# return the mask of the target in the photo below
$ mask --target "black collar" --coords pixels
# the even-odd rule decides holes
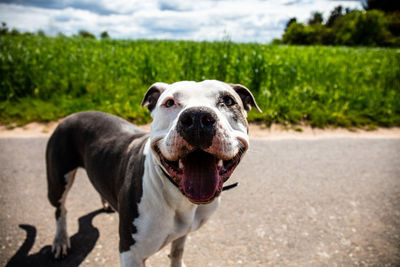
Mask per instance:
[[[178,188],[179,188],[179,186],[166,171],[160,166],[159,166],[164,175],[165,175],[172,184]]]

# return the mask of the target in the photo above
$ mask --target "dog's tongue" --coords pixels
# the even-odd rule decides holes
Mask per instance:
[[[184,174],[182,182],[184,192],[187,197],[194,202],[205,202],[213,198],[215,194],[218,189],[219,181],[219,175],[216,162],[215,157],[203,151],[196,151],[187,155],[183,160],[184,170]]]

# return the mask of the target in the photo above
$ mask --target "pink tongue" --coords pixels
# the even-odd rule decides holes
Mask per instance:
[[[196,151],[189,154],[183,159],[184,169],[184,176],[182,181],[185,194],[189,199],[195,202],[202,202],[207,201],[213,198],[215,194],[218,189],[219,182],[219,178],[217,166],[215,158],[212,155],[202,151]]]

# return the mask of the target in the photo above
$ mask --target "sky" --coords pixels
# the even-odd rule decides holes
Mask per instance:
[[[75,34],[80,30],[86,30],[98,36],[104,31],[108,32],[111,38],[126,39],[163,39],[209,41],[228,39],[237,42],[256,42],[265,43],[282,36],[287,21],[292,17],[296,17],[299,21],[306,22],[312,12],[320,11],[326,20],[332,9],[340,4],[344,7],[362,9],[362,4],[360,0],[280,0],[198,0],[194,1],[186,0],[46,0],[0,0],[0,22],[6,22],[9,28],[15,28],[20,31],[36,32],[40,29],[49,35],[55,35],[60,32],[68,36]]]

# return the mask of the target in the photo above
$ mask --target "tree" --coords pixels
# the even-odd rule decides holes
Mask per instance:
[[[322,24],[323,20],[323,14],[319,12],[314,12],[313,11],[312,16],[308,21],[308,25]]]
[[[276,45],[278,45],[283,44],[282,40],[278,38],[274,38],[271,42],[271,44]]]
[[[85,30],[80,30],[78,33],[78,37],[93,39],[96,39],[95,35],[94,35],[91,33]]]
[[[388,20],[388,28],[391,33],[395,36],[400,36],[400,11],[396,11],[398,12],[393,12],[386,15],[386,16]]]
[[[395,41],[398,45],[400,42],[400,1],[390,0],[367,0],[365,4],[363,4],[364,9],[368,11],[375,10],[380,10],[386,13],[386,15],[388,22],[388,28],[391,33],[393,36],[397,37],[397,41]]]
[[[332,45],[335,40],[331,29],[326,27],[322,24],[305,25],[301,23],[292,23],[284,34],[281,42],[288,44],[307,45]]]
[[[290,18],[286,25],[284,32],[285,31],[286,32],[289,27],[292,23],[296,23],[297,21],[298,20],[294,17]]]
[[[44,31],[40,29],[40,30],[37,31],[37,35],[40,36],[44,37],[45,36],[46,36]]]
[[[348,45],[352,46],[356,45],[373,46],[381,45],[379,46],[389,45],[392,37],[387,27],[387,19],[382,11],[372,10],[373,11],[363,12],[361,11],[353,12],[341,18],[334,26],[335,38],[336,44],[343,45]]]
[[[343,10],[342,6],[338,6],[334,8],[334,9],[331,13],[326,23],[327,28],[328,27],[332,27],[335,23],[335,22],[338,18],[343,17]]]
[[[109,39],[110,37],[107,31],[103,31],[100,36],[102,40],[103,39]]]
[[[313,30],[310,26],[306,26],[302,23],[293,22],[295,23],[291,23],[289,27],[283,36],[283,42],[287,44],[291,44],[308,45],[315,43],[316,43],[316,35],[315,35]]]
[[[400,1],[396,0],[367,0],[365,4],[363,4],[365,10],[369,11],[370,10],[375,10],[373,9],[379,10],[390,13],[391,12],[400,11]]]
[[[15,36],[21,35],[20,34],[20,33],[17,29],[13,28],[10,33],[10,35]]]
[[[0,31],[0,35],[4,35],[8,34],[8,28],[6,23],[4,22],[2,22],[1,25]]]
[[[312,13],[307,25],[297,22],[295,18],[290,19],[287,24],[287,27],[282,37],[282,42],[288,44],[292,44],[309,45],[313,44],[334,45],[343,45],[354,46],[358,45],[367,46],[400,46],[400,11],[395,11],[387,13],[374,9],[366,11],[362,11],[347,9],[343,10],[342,6],[337,6],[332,11],[325,25],[323,23],[323,18],[321,13],[317,12]]]

